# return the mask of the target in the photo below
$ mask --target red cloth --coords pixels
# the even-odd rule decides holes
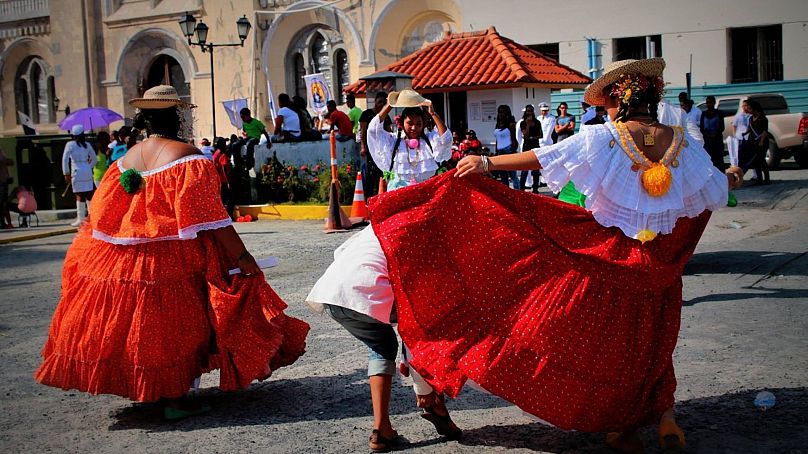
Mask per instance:
[[[230,163],[229,156],[221,150],[217,149],[214,154],[212,158],[221,184],[224,185],[229,184],[228,177],[230,170]]]
[[[460,146],[460,150],[466,154],[473,152],[479,151],[482,147],[481,142],[477,139],[466,139],[461,142]]]
[[[456,397],[467,378],[559,428],[589,431],[623,431],[654,422],[674,403],[675,380],[672,359],[680,324],[682,272],[709,218],[709,211],[694,219],[680,219],[673,233],[644,244],[623,235],[619,229],[601,227],[585,209],[546,197],[519,192],[481,176],[455,178],[453,170],[420,184],[390,192],[370,200],[371,222],[385,253],[396,302],[401,337],[413,353],[412,365],[438,390]]]

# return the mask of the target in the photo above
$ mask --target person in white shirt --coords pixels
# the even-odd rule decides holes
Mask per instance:
[[[751,117],[751,109],[746,99],[741,102],[741,108],[733,118],[731,122],[732,130],[732,134],[726,138],[725,142],[728,150],[731,165],[736,166],[738,165],[739,142],[744,139],[744,134],[746,134],[749,128],[749,124]],[[757,177],[757,172],[753,172],[756,179]]]
[[[391,324],[395,323],[394,298],[388,275],[387,260],[372,227],[367,227],[340,246],[334,253],[335,259],[307,296],[305,301],[317,312],[325,311],[355,337],[367,345],[369,352],[368,371],[374,415],[374,425],[369,444],[373,452],[384,452],[395,444],[398,434],[393,430],[389,415],[389,403],[399,341]],[[388,94],[388,103],[370,122],[367,129],[368,150],[388,181],[388,192],[422,182],[433,176],[441,163],[451,157],[452,135],[427,100],[412,90]],[[410,370],[418,406],[425,409],[421,416],[434,424],[439,433],[451,439],[459,438],[462,432],[451,420],[442,395],[438,395],[415,371]],[[384,121],[392,107],[404,107],[398,134],[385,130]],[[436,127],[436,132],[427,132],[425,128],[428,118],[421,106],[425,106]],[[404,355],[406,362],[407,352],[405,348]]]
[[[97,157],[92,147],[87,143],[82,125],[76,125],[71,128],[72,140],[66,143],[62,159],[62,168],[65,181],[68,185],[72,186],[72,190],[76,197],[77,213],[77,220],[70,225],[78,226],[83,222],[88,213],[88,203],[91,199],[95,188],[93,180],[93,168],[97,162]]]
[[[582,126],[594,118],[595,118],[596,114],[596,109],[591,106],[582,99],[580,102],[582,108],[581,121]]]
[[[694,107],[694,101],[688,98],[679,104],[682,110],[683,125],[691,136],[703,145],[704,141],[700,128],[701,110]]]
[[[549,113],[550,107],[548,103],[543,102],[539,104],[540,115],[538,119],[541,124],[542,130],[542,137],[540,141],[541,146],[548,146],[553,144],[552,135],[554,131],[556,122],[556,117]]]
[[[214,148],[210,142],[207,138],[203,138],[200,143],[201,146],[199,148],[202,154],[210,160],[213,160],[213,156]]]
[[[274,132],[272,138],[272,142],[295,141],[300,140],[301,132],[300,118],[290,97],[285,93],[281,93],[278,98],[280,108],[274,123]]]

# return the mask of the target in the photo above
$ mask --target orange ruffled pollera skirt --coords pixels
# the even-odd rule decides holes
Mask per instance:
[[[184,396],[197,376],[214,369],[221,369],[220,389],[231,390],[246,388],[253,380],[267,378],[274,369],[291,364],[303,354],[309,326],[305,322],[285,315],[286,304],[277,296],[261,275],[249,278],[227,275],[226,261],[208,232],[201,232],[195,240],[159,241],[126,246],[114,245],[94,238],[85,224],[67,253],[62,276],[62,296],[52,320],[48,338],[42,353],[44,360],[34,376],[39,383],[64,389],[76,389],[93,394],[116,394],[139,402]]]

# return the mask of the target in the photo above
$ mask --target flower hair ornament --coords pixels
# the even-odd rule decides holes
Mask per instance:
[[[618,80],[612,84],[609,95],[618,98],[622,104],[629,105],[639,100],[641,95],[651,88],[660,100],[665,92],[663,79],[660,77],[649,77],[642,74],[634,73],[636,74],[621,74]]]

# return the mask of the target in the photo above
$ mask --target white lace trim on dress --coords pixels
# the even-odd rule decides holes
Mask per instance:
[[[134,245],[160,241],[181,240],[189,240],[197,238],[198,231],[213,230],[226,227],[232,225],[232,220],[228,218],[221,220],[198,224],[186,227],[180,230],[178,235],[170,235],[159,237],[117,237],[109,235],[94,229],[92,233],[93,238],[112,244],[119,245]]]
[[[534,150],[550,189],[557,193],[571,180],[578,190],[586,196],[586,207],[601,225],[620,228],[627,236],[635,238],[642,229],[664,234],[671,233],[678,219],[682,217],[695,217],[706,210],[715,211],[726,204],[728,191],[725,174],[712,166],[709,156],[703,148],[686,133],[683,138],[686,142],[678,156],[679,167],[669,167],[672,175],[672,183],[668,193],[660,197],[652,197],[642,187],[641,174],[631,169],[633,163],[623,150],[618,134],[612,124],[583,126],[580,132],[557,144]]]
[[[194,154],[180,158],[157,168],[145,171],[138,171],[139,174],[144,177],[158,173],[183,163],[195,160],[209,160],[206,156],[200,154],[198,155]],[[122,173],[129,169],[124,169],[122,162],[123,158],[116,160],[119,169],[121,173]]]

